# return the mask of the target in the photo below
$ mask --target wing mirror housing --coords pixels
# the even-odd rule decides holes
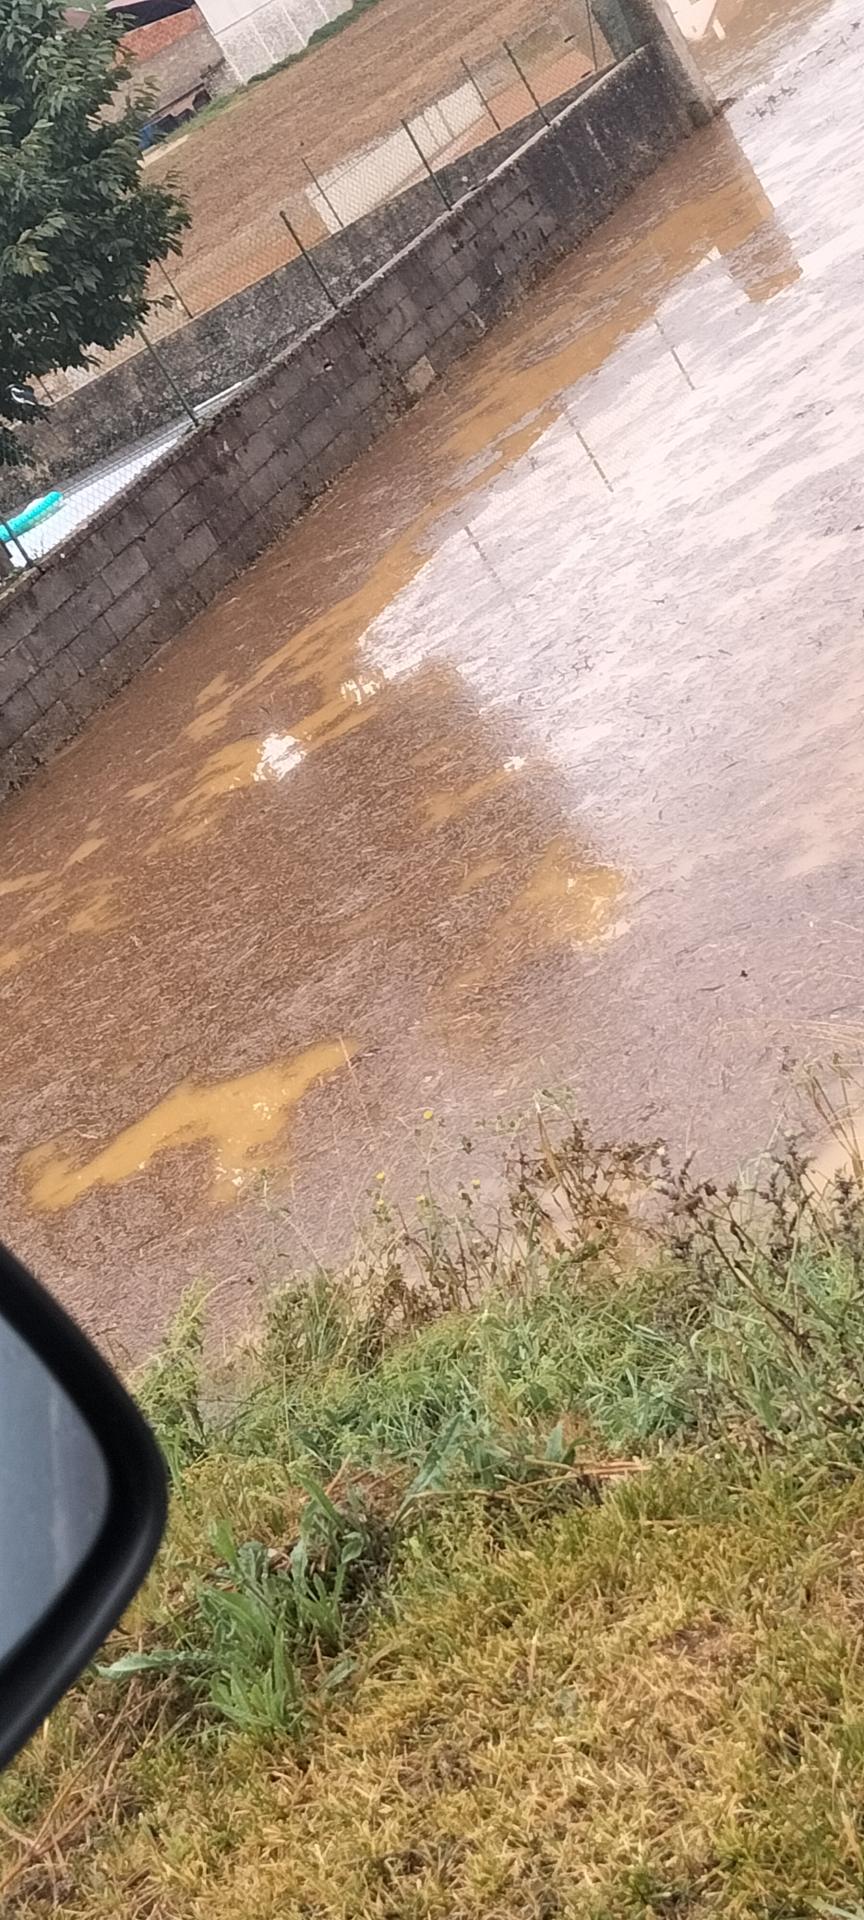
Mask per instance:
[[[8,1250],[0,1246],[0,1768],[8,1763],[87,1664],[122,1613],[147,1572],[161,1538],[166,1514],[166,1472],[147,1423],[108,1364],[55,1300]]]

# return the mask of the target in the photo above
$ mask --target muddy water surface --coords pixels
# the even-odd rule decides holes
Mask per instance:
[[[842,0],[781,30],[728,120],[693,141],[146,673],[28,790],[4,807],[0,895],[0,1184],[4,1231],[117,1353],[147,1345],[190,1278],[211,1282],[218,1312],[231,1323],[283,1256],[334,1252],[354,1229],[377,1172],[410,1197],[426,1162],[447,1159],[438,1141],[525,1100],[536,1085],[569,1083],[600,1127],[657,1132],[724,1165],[762,1147],[782,1106],[782,1057],[856,1048],[861,1038],[864,865],[864,161],[855,131],[860,97],[858,7]]]

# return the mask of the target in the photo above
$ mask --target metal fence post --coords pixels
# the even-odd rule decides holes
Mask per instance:
[[[303,257],[325,295],[334,313],[342,315],[357,342],[372,364],[376,366],[382,375],[382,382],[386,375],[386,370],[375,351],[367,344],[362,331],[351,313],[340,300],[336,299],[312,257],[311,251],[305,246],[283,209],[280,209],[280,217],[292,238],[299,254]]]
[[[342,220],[333,202],[305,157],[301,156],[301,163],[312,181],[317,191],[336,222],[337,231],[343,230],[345,224]]]
[[[156,363],[166,382],[171,389],[193,427],[198,427],[198,416],[164,360],[144,331],[143,326],[139,325],[135,329],[141,339],[144,346]]]
[[[279,209],[280,216],[298,251],[305,260],[334,311],[339,311],[339,303],[312,257],[311,251],[306,247],[284,210]]]
[[[186,316],[190,320],[194,317],[185,300],[185,299],[161,260],[157,263],[170,289],[173,296],[178,302]]]
[[[451,203],[439,178],[434,171],[427,157],[424,153],[406,118],[402,118],[401,124],[412,145],[417,153],[426,172],[436,188],[446,209],[451,211]]]
[[[585,0],[586,7],[591,57],[595,73],[599,71],[597,53],[594,18],[592,0]]]
[[[530,83],[527,76],[508,42],[502,41],[503,47],[530,97],[545,123],[549,125],[549,117],[544,107]]]
[[[35,564],[15,535],[10,532],[8,540],[0,540],[0,582],[6,580],[13,581],[16,577],[18,571],[14,566],[7,550],[14,548],[21,557],[23,572]]]
[[[501,125],[492,109],[491,104],[484,94],[476,77],[473,73],[464,57],[460,56],[460,63],[479,98],[485,111],[497,133],[502,131]]]

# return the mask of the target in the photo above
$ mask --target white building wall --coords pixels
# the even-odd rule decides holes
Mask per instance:
[[[199,7],[221,48],[227,63],[239,81],[245,81],[289,55],[301,51],[316,30],[350,8],[351,0],[198,0]]]

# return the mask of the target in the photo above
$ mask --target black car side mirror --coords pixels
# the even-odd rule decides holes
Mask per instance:
[[[8,1763],[96,1651],[143,1579],[161,1538],[166,1512],[166,1476],[152,1433],[116,1376],[75,1324],[9,1251],[0,1246],[0,1768]]]

